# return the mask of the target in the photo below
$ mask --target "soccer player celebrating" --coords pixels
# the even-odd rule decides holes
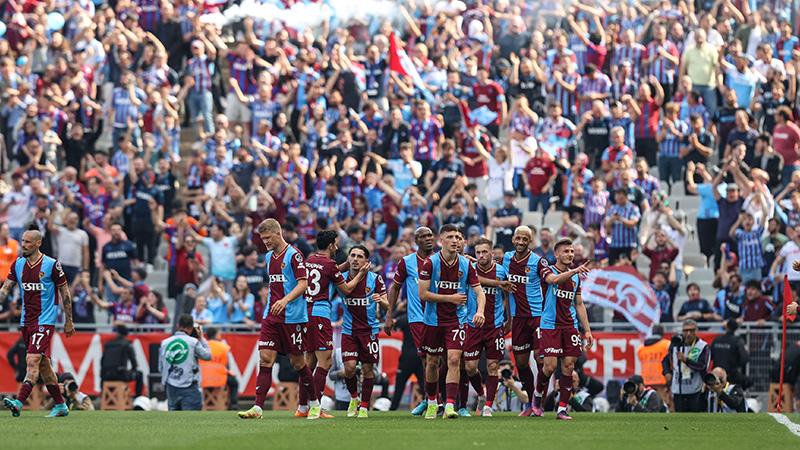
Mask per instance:
[[[571,396],[573,381],[572,375],[575,363],[583,350],[581,337],[577,328],[579,319],[587,343],[586,349],[592,344],[592,338],[585,306],[581,298],[579,274],[588,272],[587,268],[583,266],[570,270],[575,255],[572,239],[562,238],[555,244],[554,251],[557,263],[547,268],[541,279],[548,285],[540,327],[541,332],[539,344],[539,348],[544,357],[544,367],[538,374],[532,414],[538,417],[543,416],[542,401],[543,392],[558,363],[558,358],[562,358],[561,375],[559,382],[559,401],[556,420],[571,420],[566,408]]]
[[[477,301],[477,308],[472,320],[476,327],[482,327],[484,322],[485,295],[480,285],[475,267],[463,256],[458,253],[460,243],[464,238],[460,230],[449,223],[440,229],[440,238],[442,245],[442,250],[430,256],[423,264],[419,271],[419,291],[420,299],[426,302],[424,316],[425,329],[422,346],[426,354],[426,380],[425,384],[428,401],[425,418],[435,420],[438,408],[437,397],[439,370],[439,357],[446,353],[447,374],[446,379],[446,401],[443,418],[456,418],[460,416],[455,409],[455,401],[458,396],[461,358],[466,337],[467,308],[465,304],[467,300],[466,289],[471,288],[475,293]]]
[[[469,323],[464,351],[465,367],[468,378],[479,397],[483,397],[483,387],[478,365],[482,351],[486,353],[487,365],[486,400],[482,410],[477,411],[479,415],[490,417],[492,413],[492,407],[499,382],[498,371],[499,362],[502,358],[505,346],[504,337],[505,310],[507,298],[499,287],[495,287],[484,285],[483,280],[507,280],[507,274],[504,267],[496,264],[493,259],[492,254],[493,243],[490,239],[482,238],[475,243],[475,251],[477,258],[476,270],[486,299],[485,312],[485,321],[482,327],[477,327],[473,322]],[[467,318],[474,315],[477,302],[473,300],[474,296],[470,295]]]
[[[358,281],[351,292],[347,294],[344,301],[345,309],[343,319],[341,345],[345,382],[351,396],[347,413],[347,417],[367,418],[369,406],[374,384],[374,365],[378,362],[380,346],[378,340],[379,324],[376,305],[379,305],[385,309],[389,307],[383,279],[380,275],[370,272],[363,275],[363,267],[369,267],[369,250],[361,244],[352,247],[348,256],[351,271],[344,274],[346,279]],[[361,363],[362,382],[361,387],[361,399],[359,403],[356,373],[356,364]]]
[[[326,379],[332,362],[331,358],[333,346],[331,319],[331,300],[334,285],[345,294],[349,294],[355,286],[369,270],[369,263],[362,266],[360,270],[353,270],[354,276],[347,283],[333,258],[338,249],[338,234],[332,230],[324,230],[317,233],[316,244],[319,250],[306,260],[307,282],[306,298],[308,310],[308,320],[305,341],[305,360],[310,370],[314,371],[314,388],[317,393],[317,398],[321,399],[326,383]],[[300,390],[298,405],[295,417],[308,417],[308,399],[304,390]],[[333,418],[325,411],[321,411],[321,418]]]
[[[280,224],[274,219],[267,219],[259,224],[257,230],[268,251],[266,255],[269,290],[269,299],[264,311],[258,343],[260,364],[257,382],[255,405],[251,409],[238,413],[239,417],[245,419],[261,419],[264,401],[272,383],[272,368],[278,353],[289,355],[290,362],[299,375],[300,388],[305,390],[309,400],[308,419],[319,419],[321,411],[314,386],[312,373],[305,361],[303,352],[304,328],[308,320],[307,308],[302,298],[308,286],[306,268],[302,254],[284,240]]]
[[[58,313],[58,297],[62,298],[65,321],[64,330],[67,337],[71,337],[75,332],[72,320],[72,300],[66,277],[59,261],[43,254],[40,250],[42,235],[39,231],[30,230],[23,233],[21,244],[21,257],[17,258],[0,290],[0,305],[4,302],[15,286],[19,284],[22,303],[22,316],[20,322],[21,333],[26,346],[27,355],[26,359],[27,369],[25,379],[20,388],[16,399],[4,398],[4,404],[12,413],[14,417],[19,417],[25,401],[30,394],[40,375],[55,404],[48,417],[63,417],[69,414],[50,361],[51,351],[51,340],[55,332],[54,327]]]
[[[425,328],[422,303],[419,297],[418,281],[419,277],[419,269],[432,253],[434,248],[434,233],[429,227],[420,227],[415,230],[415,242],[418,248],[416,252],[402,258],[398,264],[393,281],[388,290],[389,308],[386,315],[385,330],[389,335],[394,324],[392,315],[402,287],[405,287],[407,302],[406,306],[410,331],[419,356],[424,359],[424,352],[422,352],[422,340]],[[421,416],[427,409],[427,400],[423,400],[411,413],[416,416]]]

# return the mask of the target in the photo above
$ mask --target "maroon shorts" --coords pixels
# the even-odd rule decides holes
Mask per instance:
[[[540,317],[515,317],[512,321],[512,348],[514,353],[524,353],[533,351],[535,352],[538,348]]]
[[[318,317],[309,315],[309,320],[305,328],[306,333],[304,349],[309,352],[322,351],[329,351],[333,349],[332,327],[329,319],[322,317]]]
[[[51,357],[51,341],[54,334],[54,325],[24,325],[21,330],[22,336],[27,348],[27,354],[39,354],[49,358]]]
[[[425,329],[425,324],[421,322],[415,322],[413,323],[409,323],[409,327],[415,347],[416,347],[418,355],[421,356],[425,353],[422,349],[423,342]]]
[[[539,343],[539,347],[540,353],[545,357],[565,357],[563,356],[577,357],[581,355],[582,351],[582,339],[578,330],[574,328],[560,328],[558,329],[540,329],[541,335]]]
[[[463,351],[467,334],[466,325],[440,326],[430,326],[426,325],[422,344],[421,348],[426,354],[436,356],[443,355],[446,351],[454,350]]]
[[[379,360],[379,353],[380,347],[377,335],[373,334],[366,334],[354,335],[342,334],[341,341],[342,361],[349,361],[355,360],[364,363],[371,363],[376,364]]]
[[[304,330],[306,323],[294,324],[286,324],[270,315],[266,319],[262,320],[258,343],[258,350],[272,350],[284,355],[302,355],[304,351],[304,344],[305,334]]]
[[[496,328],[492,326],[488,327],[485,326],[480,328],[467,327],[467,336],[464,348],[464,353],[463,355],[465,360],[476,360],[480,359],[481,352],[485,352],[487,360],[502,360],[505,348],[505,341],[502,327]]]

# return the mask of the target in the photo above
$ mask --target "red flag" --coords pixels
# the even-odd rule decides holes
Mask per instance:
[[[649,333],[653,324],[658,323],[661,313],[659,304],[655,293],[640,273],[630,266],[612,266],[604,269],[591,271],[583,282],[581,294],[584,302],[596,304],[605,307],[610,307],[624,315],[627,320],[643,334]]]
[[[784,283],[783,294],[784,298],[783,307],[783,315],[785,315],[790,322],[794,322],[796,318],[796,315],[786,315],[786,309],[790,304],[794,302],[793,298],[792,291],[788,278],[785,274],[784,279]]]
[[[397,36],[392,32],[389,39],[390,43],[389,54],[389,70],[411,78],[415,87],[422,93],[429,102],[433,102],[434,98],[432,94],[426,86],[413,62],[402,47],[399,44]]]

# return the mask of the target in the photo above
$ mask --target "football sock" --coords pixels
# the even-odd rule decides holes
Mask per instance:
[[[301,406],[305,406],[307,411],[308,399],[308,397],[305,388],[304,390],[301,385],[299,389],[298,398],[298,405]],[[301,411],[303,410],[299,408]]]
[[[476,392],[479,397],[484,395],[483,383],[482,378],[480,372],[476,372],[475,374],[469,377],[469,381],[473,388]]]
[[[462,370],[460,374],[459,386],[458,397],[458,408],[466,408],[469,392],[469,378],[467,375],[465,370]]]
[[[459,383],[446,383],[446,402],[449,404],[454,404],[458,394],[459,388]]]
[[[541,392],[542,398],[547,398],[548,391],[552,374],[546,378],[543,383],[543,388]],[[540,358],[536,358],[536,361],[538,373],[544,373],[544,361]]]
[[[325,369],[321,367],[317,366],[314,372],[314,385],[318,400],[322,398],[326,384],[326,380],[330,369]]]
[[[351,395],[351,398],[357,398],[358,396],[357,378],[354,374],[353,376],[349,378],[345,378],[345,383],[348,390]]]
[[[438,386],[438,382],[429,382],[425,381],[425,391],[427,395],[428,402],[437,403]]]
[[[306,364],[302,369],[298,371],[299,375],[299,379],[301,386],[306,392],[307,397],[309,401],[317,400],[316,395],[316,391],[314,385],[313,375],[309,367]]]
[[[546,389],[549,382],[550,377],[545,375],[544,371],[540,371],[537,375],[536,384],[536,389],[535,394],[537,397],[541,397]]]
[[[499,377],[490,375],[487,377],[486,390],[486,406],[492,406],[493,402],[494,402],[498,386],[499,381]]]
[[[365,408],[369,408],[371,397],[373,390],[374,382],[374,378],[368,378],[364,377],[362,380],[361,399],[361,407]]]
[[[56,404],[60,404],[65,403],[60,389],[57,384],[47,384],[46,388],[50,395],[53,399]]]
[[[272,382],[272,367],[268,367],[260,366],[258,375],[257,376],[255,405],[263,409],[264,402],[268,392],[270,390]]]
[[[519,375],[523,390],[529,395],[529,399],[532,399],[533,395],[534,387],[534,378],[532,370],[528,365],[523,367],[518,367]]]
[[[439,369],[438,390],[438,394],[443,397],[446,393],[446,380],[448,369],[445,361]],[[438,403],[444,403],[443,400]],[[444,398],[440,399],[444,400]]]
[[[302,413],[307,413],[309,409],[309,405],[307,404],[298,404],[297,411],[301,412]],[[301,392],[303,391],[301,390],[300,390]]]
[[[562,374],[559,381],[559,407],[566,407],[570,399],[572,390],[572,386],[573,380],[571,375],[564,375]]]
[[[17,398],[23,405],[30,394],[33,386],[30,382],[26,380],[21,384]]]

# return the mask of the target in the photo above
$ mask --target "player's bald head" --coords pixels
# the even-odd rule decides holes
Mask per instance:
[[[514,232],[514,235],[527,235],[528,237],[532,237],[532,230],[527,226],[522,225],[517,227]]]
[[[37,243],[41,243],[43,237],[41,232],[37,230],[28,230],[23,233],[23,240],[31,241],[32,242]]]

